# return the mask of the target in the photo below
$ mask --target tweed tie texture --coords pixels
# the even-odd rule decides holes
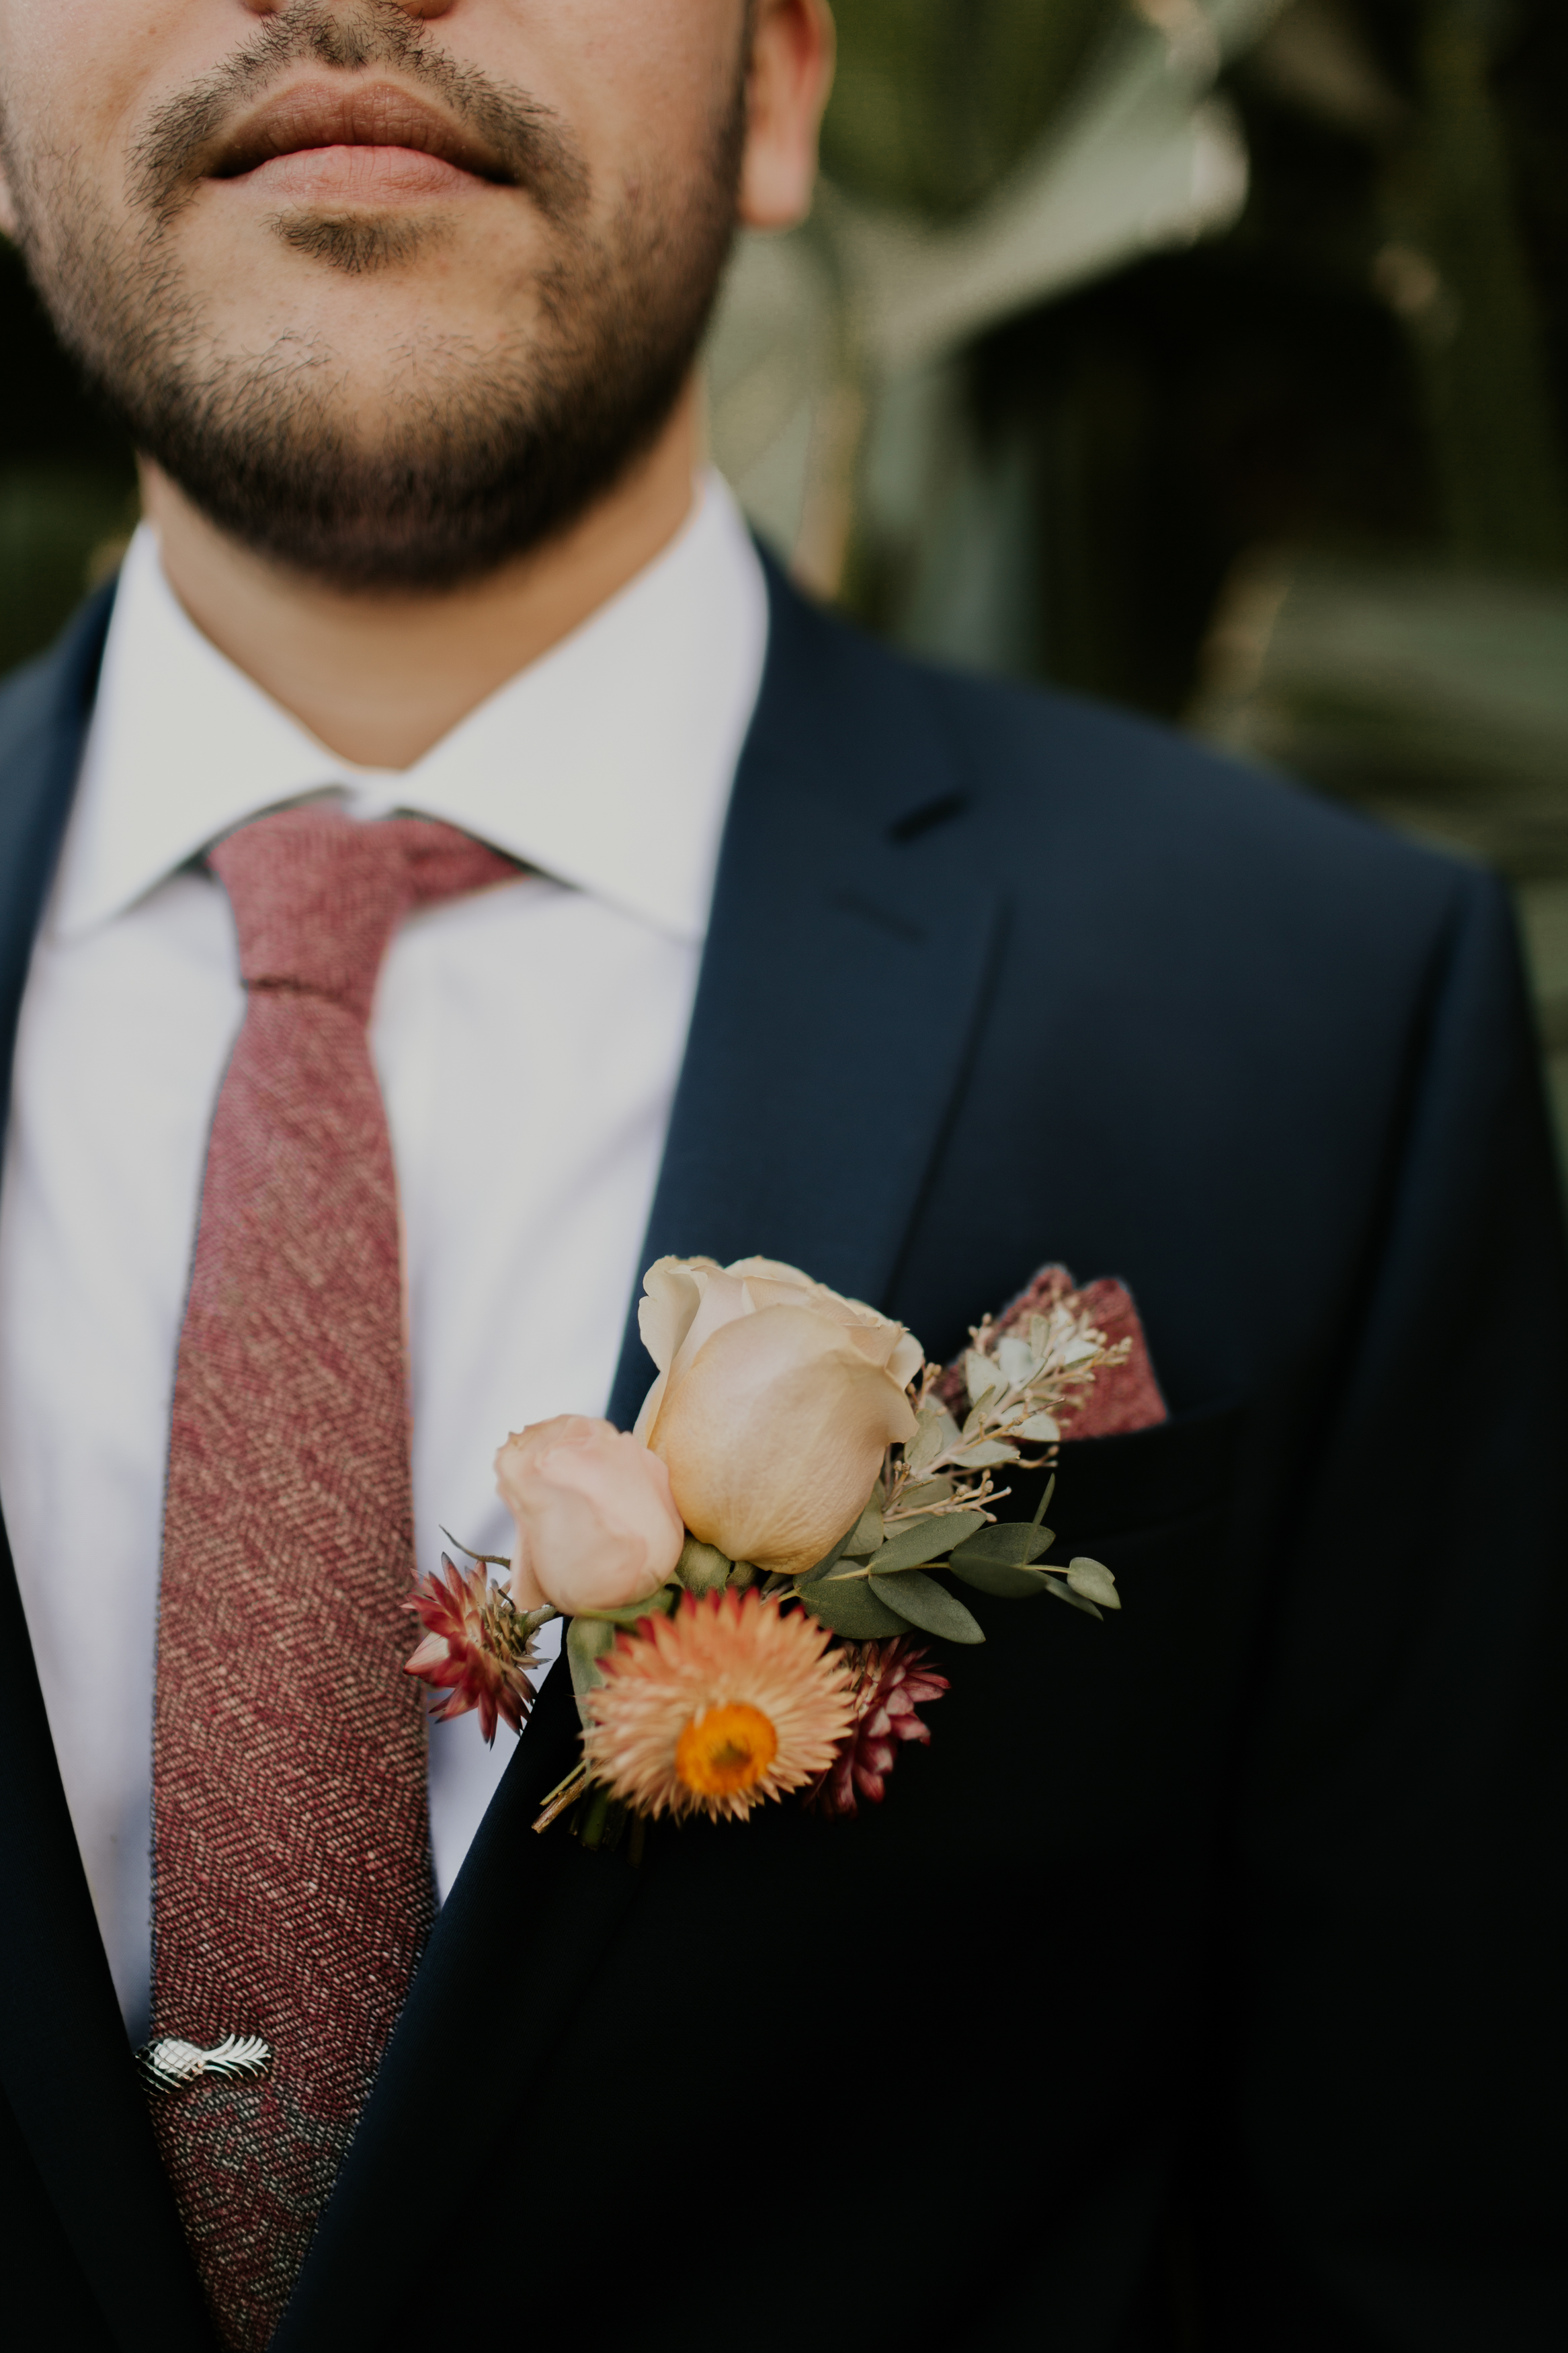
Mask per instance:
[[[500,856],[443,824],[401,818],[363,825],[321,806],[278,811],[243,828],[209,854],[234,911],[248,1004],[211,1129],[192,1283],[179,1347],[165,1505],[154,1739],[154,2031],[210,2049],[230,2035],[262,2035],[275,2054],[258,2082],[199,2081],[153,2101],[154,2121],[195,2256],[226,2344],[250,2353],[274,2333],[405,1996],[435,1912],[419,1687],[404,1673],[415,1567],[399,1228],[389,1136],[366,1030],[384,950],[406,911],[517,874]]]

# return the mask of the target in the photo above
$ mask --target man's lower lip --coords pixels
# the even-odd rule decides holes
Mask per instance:
[[[489,184],[437,156],[406,147],[339,144],[291,152],[273,157],[228,185],[253,188],[274,202],[285,199],[381,205],[470,193]]]

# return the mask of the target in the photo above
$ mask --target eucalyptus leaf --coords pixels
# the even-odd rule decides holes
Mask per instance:
[[[1038,1412],[1016,1427],[1011,1433],[1015,1438],[1036,1443],[1056,1443],[1060,1438],[1059,1427],[1055,1418],[1048,1412]]]
[[[862,1577],[842,1582],[825,1577],[796,1588],[805,1609],[831,1630],[852,1640],[863,1641],[908,1631],[908,1622],[879,1600],[871,1590],[869,1580]]]
[[[1067,1573],[1067,1582],[1076,1593],[1105,1609],[1119,1610],[1121,1607],[1113,1574],[1102,1564],[1088,1556],[1075,1556],[1069,1563]]]
[[[984,1525],[953,1550],[952,1567],[963,1571],[973,1566],[1027,1567],[1042,1557],[1054,1541],[1054,1531],[1028,1523],[1005,1523]]]
[[[963,1369],[966,1391],[972,1407],[979,1408],[985,1398],[1004,1388],[1006,1382],[995,1364],[989,1356],[970,1348],[964,1354]]]
[[[863,1513],[823,1558],[800,1575],[796,1581],[798,1585],[813,1583],[825,1576],[841,1559],[851,1538],[859,1525]]]
[[[689,1535],[674,1573],[686,1590],[700,1595],[722,1588],[727,1585],[733,1564],[721,1551]]]
[[[967,1585],[995,1599],[1020,1600],[1034,1598],[1047,1589],[1047,1580],[1042,1570],[984,1560],[962,1563],[956,1556],[950,1564],[953,1574]]]
[[[626,1606],[615,1609],[580,1610],[574,1618],[573,1624],[585,1621],[605,1625],[612,1630],[633,1630],[641,1620],[651,1615],[668,1615],[679,1597],[675,1588],[666,1586],[646,1598]]]
[[[604,1682],[596,1662],[613,1646],[617,1630],[612,1623],[574,1616],[566,1629],[565,1646],[573,1686],[584,1728],[590,1720],[583,1704],[587,1694]]]
[[[900,1500],[900,1509],[908,1510],[948,1500],[952,1494],[954,1482],[951,1478],[940,1475],[905,1490]]]
[[[890,1578],[875,1576],[868,1582],[878,1600],[889,1604],[906,1620],[927,1632],[959,1643],[976,1644],[985,1641],[984,1631],[962,1601],[935,1580],[917,1570]]]
[[[1047,1479],[1039,1503],[1033,1516],[1034,1525],[1038,1525],[1043,1523],[1045,1514],[1050,1505],[1057,1482],[1057,1474],[1053,1472]]]
[[[843,1546],[843,1554],[847,1556],[863,1558],[875,1551],[883,1541],[883,1517],[879,1500],[873,1496]]]
[[[910,1473],[916,1473],[959,1441],[959,1427],[953,1417],[942,1408],[927,1406],[919,1413],[916,1436],[909,1443],[905,1456],[906,1464]]]
[[[978,1442],[965,1446],[953,1457],[958,1465],[967,1471],[1017,1461],[1017,1449],[1003,1440],[983,1440]]]
[[[946,1555],[954,1545],[963,1542],[985,1525],[982,1512],[960,1512],[939,1514],[896,1530],[871,1560],[874,1574],[883,1576],[913,1569]]]
[[[1040,1370],[1039,1357],[1027,1340],[1009,1335],[997,1341],[995,1354],[997,1363],[1010,1388],[1023,1388]]]
[[[1047,1576],[1045,1579],[1045,1589],[1051,1597],[1099,1620],[1102,1619],[1102,1613],[1094,1603],[1076,1593],[1064,1582],[1059,1582],[1056,1577]]]

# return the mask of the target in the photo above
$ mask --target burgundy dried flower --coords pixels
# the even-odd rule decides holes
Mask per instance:
[[[537,1662],[531,1634],[501,1587],[491,1585],[484,1565],[464,1573],[443,1553],[441,1574],[421,1577],[406,1607],[419,1618],[426,1631],[405,1668],[447,1697],[430,1709],[434,1720],[447,1720],[478,1709],[484,1740],[492,1744],[499,1720],[519,1732],[536,1695],[525,1669]]]
[[[926,1649],[901,1635],[889,1641],[843,1646],[851,1670],[856,1725],[828,1772],[817,1785],[809,1802],[829,1815],[854,1815],[858,1810],[857,1793],[879,1804],[900,1743],[915,1741],[930,1745],[930,1731],[916,1709],[939,1698],[951,1688],[948,1677],[925,1664]]]

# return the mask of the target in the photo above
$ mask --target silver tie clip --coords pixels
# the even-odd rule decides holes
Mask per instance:
[[[164,2094],[177,2091],[205,2076],[224,2080],[247,2080],[265,2074],[272,2062],[271,2047],[261,2036],[238,2037],[231,2035],[207,2050],[176,2037],[163,2036],[136,2052],[136,2063],[144,2084],[154,2092]]]

